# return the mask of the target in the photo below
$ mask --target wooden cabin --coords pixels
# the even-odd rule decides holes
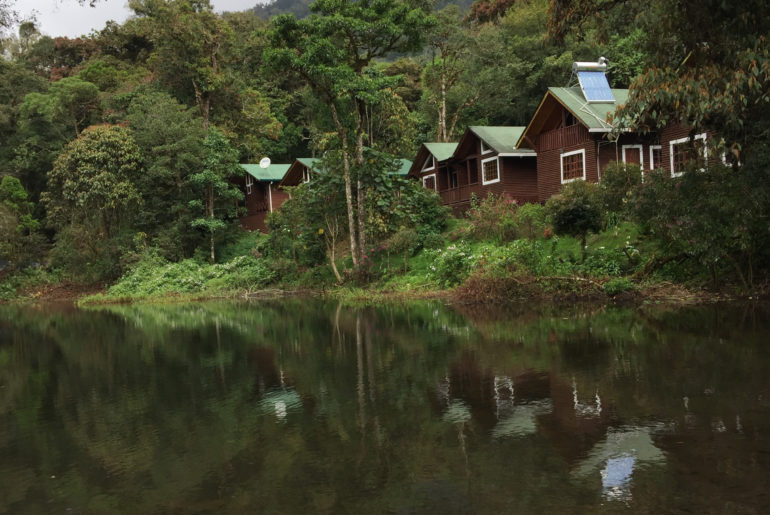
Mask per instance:
[[[434,189],[440,194],[443,204],[452,208],[454,215],[462,214],[470,205],[471,197],[484,198],[490,194],[507,195],[520,203],[537,201],[536,153],[528,148],[516,148],[516,144],[525,127],[469,126],[458,143],[426,143],[421,146],[409,175],[419,178],[425,187]]]
[[[268,214],[278,209],[289,196],[279,185],[289,169],[290,165],[286,164],[270,164],[266,169],[257,164],[242,164],[245,173],[243,179],[239,183],[244,193],[245,213],[240,218],[241,225],[246,229],[267,232],[266,219]]]

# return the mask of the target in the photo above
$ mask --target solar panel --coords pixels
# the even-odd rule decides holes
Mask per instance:
[[[586,99],[589,103],[593,102],[600,103],[614,103],[615,99],[609,85],[606,77],[604,73],[600,71],[578,71],[577,74],[581,89]]]

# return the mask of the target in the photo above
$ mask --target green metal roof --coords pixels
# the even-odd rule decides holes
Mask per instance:
[[[240,166],[250,175],[259,181],[279,181],[284,177],[290,166],[290,164],[271,164],[266,168],[262,168],[257,164],[241,164]]]
[[[400,168],[395,172],[395,175],[404,176],[408,175],[408,173],[412,165],[412,161],[407,159],[399,159],[399,160],[401,164]]]
[[[296,158],[296,161],[300,163],[308,168],[317,172],[316,166],[322,161],[318,158]],[[405,176],[408,174],[409,170],[412,165],[412,161],[405,159],[399,159],[400,165],[399,169],[394,173],[400,176]],[[288,170],[288,164],[287,167]]]
[[[312,170],[315,170],[316,165],[321,162],[321,159],[315,158],[296,158],[296,162],[297,161],[306,167]]]
[[[471,131],[499,154],[514,153],[518,154],[529,153],[535,154],[534,150],[526,148],[516,148],[516,144],[526,128],[522,126],[505,127],[507,126],[468,126]]]
[[[628,89],[613,89],[611,90],[615,99],[615,103],[588,103],[579,87],[550,87],[549,91],[590,130],[610,130],[613,126],[606,121],[608,114],[614,113],[617,106],[621,104],[625,104],[628,98]]]
[[[444,161],[452,157],[454,153],[458,143],[445,143],[431,142],[429,143],[424,143],[424,145],[437,161]]]

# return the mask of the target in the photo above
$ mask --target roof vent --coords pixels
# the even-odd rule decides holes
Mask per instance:
[[[576,75],[582,92],[587,102],[592,103],[614,103],[615,99],[608,82],[605,74],[608,60],[604,57],[600,57],[597,62],[574,62],[572,68],[573,76]]]

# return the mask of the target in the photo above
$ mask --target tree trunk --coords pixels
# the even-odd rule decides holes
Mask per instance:
[[[441,79],[441,103],[439,117],[439,123],[440,129],[439,141],[444,142],[448,142],[446,122],[446,118],[447,102],[446,71],[444,66],[442,66]]]
[[[343,170],[343,174],[345,185],[345,192],[350,238],[351,255],[354,267],[358,267],[358,248],[356,236],[356,228],[354,216],[354,211],[352,199],[352,181],[351,176],[347,137],[347,133],[339,118],[337,110],[333,100],[328,100],[327,102],[330,108],[332,115],[342,146]]]
[[[356,100],[357,109],[356,132],[356,166],[359,172],[359,176],[356,183],[357,189],[358,232],[359,246],[362,258],[366,254],[365,211],[365,197],[360,176],[360,172],[363,167],[364,163],[363,146],[364,148],[363,135],[363,124],[366,106],[364,102],[360,100]]]
[[[209,217],[213,222],[214,218],[214,192],[213,185],[208,186],[207,198],[207,209]],[[213,225],[210,230],[210,259],[212,266],[215,261],[215,249],[214,234],[214,230]]]

